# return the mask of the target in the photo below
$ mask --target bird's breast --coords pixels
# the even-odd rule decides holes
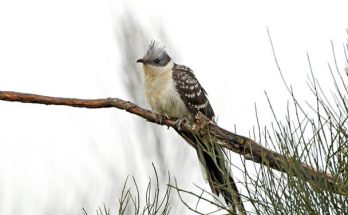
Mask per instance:
[[[181,118],[190,118],[189,113],[185,105],[181,99],[179,94],[176,89],[175,85],[173,81],[171,72],[166,72],[168,73],[163,73],[159,75],[151,76],[145,74],[145,94],[147,101],[153,110],[153,111],[161,113],[167,115],[168,117]]]

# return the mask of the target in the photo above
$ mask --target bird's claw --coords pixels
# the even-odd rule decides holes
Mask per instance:
[[[164,114],[157,113],[153,113],[154,118],[156,118],[156,120],[160,123],[158,124],[163,124],[164,120],[169,118],[166,114],[162,115]]]
[[[159,116],[158,114],[158,119],[160,124],[163,124],[163,122],[165,118],[161,113]]]
[[[175,121],[176,126],[179,131],[182,130],[183,130],[182,127],[183,122],[185,124],[189,121],[185,118],[181,118],[183,119],[179,119]]]

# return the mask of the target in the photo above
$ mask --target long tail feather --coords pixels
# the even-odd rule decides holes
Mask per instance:
[[[225,200],[225,202],[231,206],[231,214],[238,214],[237,211],[239,211],[239,214],[246,214],[244,206],[240,195],[235,182],[232,177],[229,169],[226,165],[224,153],[222,148],[211,141],[203,141],[188,132],[176,130],[188,143],[196,149],[198,157],[205,171],[206,177],[211,188],[213,193],[217,195],[221,195]]]

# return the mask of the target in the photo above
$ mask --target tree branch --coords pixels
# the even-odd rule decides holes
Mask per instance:
[[[314,189],[327,189],[333,192],[343,195],[348,196],[348,192],[347,188],[343,188],[343,183],[337,178],[328,173],[322,172],[312,167],[290,158],[275,152],[267,149],[249,138],[238,135],[228,131],[220,127],[202,114],[197,114],[195,124],[185,123],[180,126],[181,129],[192,133],[199,138],[205,141],[214,139],[217,144],[227,149],[244,156],[244,158],[269,167],[292,176],[302,177],[311,184]],[[98,99],[82,99],[53,97],[23,93],[8,91],[0,91],[0,100],[15,102],[43,104],[48,105],[60,105],[84,108],[118,108],[139,116],[150,122],[168,126],[177,129],[176,119],[169,119],[163,116],[140,107],[134,103],[116,98]],[[319,183],[321,186],[317,187]]]

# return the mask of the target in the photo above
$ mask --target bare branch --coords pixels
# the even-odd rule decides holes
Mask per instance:
[[[180,129],[190,132],[203,141],[213,141],[222,147],[244,156],[245,159],[261,164],[265,165],[271,168],[285,173],[291,176],[301,177],[313,186],[314,190],[326,189],[342,195],[348,196],[348,191],[339,178],[335,177],[328,173],[320,171],[308,165],[301,163],[297,160],[285,156],[273,151],[267,149],[249,138],[238,135],[222,128],[207,118],[202,114],[197,114],[195,124],[185,123],[180,125]],[[178,130],[176,119],[169,119],[161,115],[142,108],[131,102],[122,100],[117,98],[95,99],[82,99],[53,97],[23,93],[8,91],[0,91],[0,100],[16,102],[41,104],[50,105],[61,105],[84,108],[110,108],[112,107],[124,110],[128,112],[139,116],[151,122],[171,127]]]

